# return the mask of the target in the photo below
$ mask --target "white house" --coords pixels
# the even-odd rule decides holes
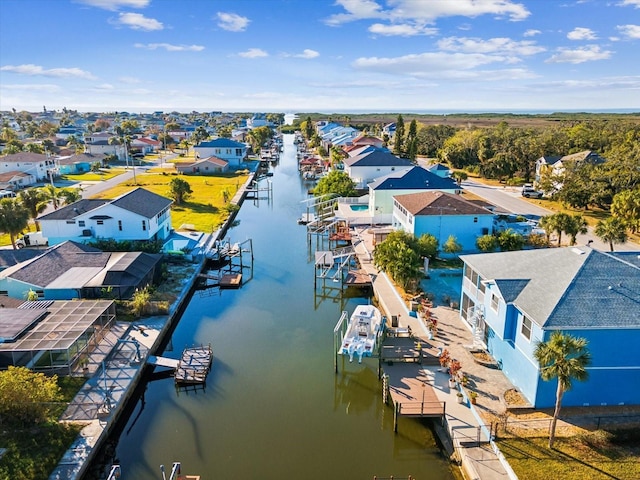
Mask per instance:
[[[36,183],[36,179],[33,175],[17,171],[10,171],[12,172],[0,173],[0,190],[8,190],[15,191],[20,189],[25,188]]]
[[[0,157],[0,174],[12,172],[22,172],[33,176],[38,180],[47,180],[49,172],[55,170],[55,164],[53,159],[43,154],[27,152],[21,152]]]
[[[596,153],[588,150],[563,156],[543,156],[536,160],[535,181],[539,182],[545,173],[549,173],[554,176],[558,176],[563,174],[567,165],[572,164],[582,164],[587,163],[595,165],[605,162],[605,159]],[[560,183],[558,186],[561,187]]]
[[[94,240],[100,238],[119,240],[154,240],[167,238],[171,230],[171,221],[170,208],[173,201],[139,187],[113,200],[101,199],[83,199],[38,218],[43,236],[47,237],[50,245],[54,245],[69,239],[80,242]]]
[[[202,142],[193,148],[199,158],[206,158],[214,156],[220,159],[227,161],[231,168],[240,166],[244,161],[247,155],[247,147],[245,144],[225,138],[219,138],[211,141]]]
[[[227,172],[228,170],[228,162],[213,156],[199,160],[196,162],[180,162],[175,164],[175,168],[179,173],[199,175],[208,175]]]
[[[116,155],[120,160],[124,159],[126,154],[125,145],[119,144],[110,144],[109,140],[116,135],[106,132],[96,132],[85,135],[85,153],[92,155],[102,154],[107,155]]]
[[[462,198],[458,195],[439,191],[426,191],[424,192],[395,196],[394,201],[392,226],[396,229],[400,229],[419,237],[423,234],[430,234],[437,238],[441,249],[451,234],[456,240],[462,247],[462,252],[477,252],[476,242],[477,238],[490,233],[493,223],[494,213]]]
[[[343,160],[344,170],[355,183],[357,188],[366,188],[367,184],[378,178],[400,170],[407,170],[414,165],[410,160],[398,157],[385,150],[368,147],[372,149],[360,155],[352,156]]]

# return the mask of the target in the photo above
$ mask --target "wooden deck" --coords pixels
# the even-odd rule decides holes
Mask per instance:
[[[429,379],[422,368],[418,364],[404,363],[397,363],[390,366],[383,366],[387,381],[389,395],[394,407],[395,414],[413,417],[443,417],[445,413],[445,402],[439,401]]]
[[[439,364],[438,356],[440,352],[427,340],[411,336],[407,329],[391,328],[388,330],[396,336],[387,336],[381,348],[381,362],[385,363],[406,362],[410,362],[428,365],[435,365]]]
[[[225,288],[229,289],[234,288],[239,288],[242,283],[242,274],[238,273],[236,274],[223,274],[219,280],[219,284],[220,288]]]
[[[359,270],[349,270],[344,283],[347,287],[351,286],[356,287],[372,287],[372,280],[370,276],[365,270],[361,269]]]
[[[213,359],[213,353],[210,345],[208,346],[194,347],[185,349],[175,371],[175,383],[179,386],[205,384],[207,376],[210,370]]]

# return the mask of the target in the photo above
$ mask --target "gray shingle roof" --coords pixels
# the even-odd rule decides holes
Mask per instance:
[[[432,172],[418,166],[414,166],[406,170],[401,170],[379,178],[369,184],[369,187],[375,190],[398,190],[402,189],[409,190],[421,189],[446,190],[455,190],[459,189],[457,184],[453,179],[440,177]]]
[[[139,187],[134,190],[123,195],[111,202],[111,204],[140,215],[150,219],[172,204],[172,200],[144,189]]]
[[[103,199],[82,199],[78,201],[47,214],[40,216],[38,220],[70,220],[75,218],[79,215],[89,212],[105,204],[109,203],[109,200]]]
[[[349,157],[343,160],[344,164],[351,167],[385,166],[405,167],[409,167],[414,164],[408,159],[398,157],[387,151],[376,149],[366,152],[360,155]]]
[[[494,280],[507,301],[512,303],[539,325],[551,329],[621,328],[640,328],[640,259],[637,253],[629,252],[605,253],[585,247],[567,247],[471,255],[465,255],[460,257],[485,280]],[[526,285],[521,284],[527,279]]]

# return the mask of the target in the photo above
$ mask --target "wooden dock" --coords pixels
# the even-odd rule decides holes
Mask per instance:
[[[360,287],[358,288],[372,287],[372,280],[370,275],[363,269],[359,269],[357,270],[349,270],[347,274],[344,282],[347,287]]]
[[[219,280],[219,284],[220,288],[232,289],[238,289],[242,284],[242,274],[238,273],[233,273],[229,274],[223,274]]]
[[[186,348],[183,352],[175,371],[175,382],[177,386],[200,385],[205,383],[213,361],[213,354],[211,346],[205,346]]]
[[[391,327],[387,329],[387,334],[381,350],[381,363],[411,362],[427,365],[439,365],[439,350],[426,340],[412,336],[408,328],[395,328]]]

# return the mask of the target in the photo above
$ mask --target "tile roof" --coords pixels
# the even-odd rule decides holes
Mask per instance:
[[[471,255],[464,255],[459,257],[478,273],[485,280],[495,281],[500,291],[504,290],[505,300],[510,301],[537,324],[549,329],[632,328],[640,328],[640,259],[637,252],[602,252],[585,247],[566,247]]]
[[[146,190],[143,188],[139,187],[111,201],[111,204],[140,215],[150,219],[172,204],[173,200]]]
[[[430,216],[471,215],[494,215],[490,211],[464,199],[457,195],[439,191],[426,191],[422,192],[402,195],[395,195],[394,199],[408,211],[415,216]]]
[[[460,188],[452,178],[444,178],[419,166],[414,166],[410,163],[411,168],[393,172],[385,176],[379,178],[369,184],[370,189],[378,190],[422,189],[443,190],[457,190]]]

